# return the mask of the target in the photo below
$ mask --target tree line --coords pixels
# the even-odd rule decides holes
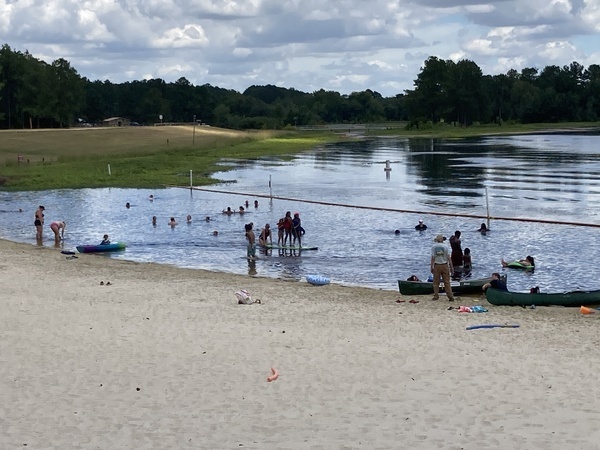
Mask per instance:
[[[469,60],[451,61],[432,56],[427,59],[414,82],[414,88],[392,97],[385,97],[371,89],[346,95],[322,89],[311,93],[271,85],[251,86],[242,93],[205,84],[197,87],[183,77],[170,84],[159,78],[117,84],[109,81],[93,81],[81,76],[67,60],[60,58],[49,64],[32,56],[29,52],[14,51],[6,43],[0,50],[0,128],[58,128],[74,126],[81,122],[97,124],[110,117],[124,117],[141,124],[155,124],[161,115],[164,122],[190,123],[194,119],[211,125],[236,129],[279,129],[287,127],[341,123],[369,123],[393,121],[407,121],[410,127],[422,127],[441,122],[464,126],[480,123],[524,123],[597,121],[600,116],[600,66],[595,64],[586,68],[576,62],[563,66],[547,66],[540,71],[536,68],[528,68],[499,75],[484,75],[475,62]]]

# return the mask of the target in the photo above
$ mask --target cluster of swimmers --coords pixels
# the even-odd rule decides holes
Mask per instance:
[[[428,229],[428,227],[421,218],[417,224],[414,228],[418,231],[424,231]],[[481,233],[483,235],[487,234],[490,230],[485,223],[481,223],[480,227],[477,231]],[[394,233],[398,235],[401,233],[399,229],[396,229]]]
[[[229,206],[221,212],[224,214],[230,215],[238,213],[239,214],[244,214],[249,206],[250,205],[248,200],[246,200],[245,203],[245,207],[241,205],[242,206],[239,206],[238,210],[234,210],[230,207]],[[259,204],[258,200],[254,200],[254,208],[258,208]]]

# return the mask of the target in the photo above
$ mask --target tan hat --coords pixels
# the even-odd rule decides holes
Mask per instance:
[[[434,239],[435,242],[439,242],[440,243],[444,241],[444,239],[443,235],[439,234],[440,235],[437,235]]]

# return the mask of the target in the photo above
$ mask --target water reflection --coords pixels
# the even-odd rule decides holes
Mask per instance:
[[[216,189],[236,190],[238,195],[176,189],[91,189],[38,192],[0,193],[0,236],[36,245],[34,224],[29,220],[40,203],[46,206],[47,223],[64,218],[70,225],[58,249],[73,250],[75,245],[99,242],[106,232],[112,240],[128,242],[127,251],[105,257],[166,263],[186,267],[297,280],[308,274],[322,274],[339,283],[396,289],[396,280],[415,274],[422,278],[428,277],[429,253],[433,238],[438,232],[448,236],[457,229],[463,231],[463,246],[472,250],[474,278],[500,270],[500,258],[515,259],[530,254],[536,257],[537,270],[533,274],[506,269],[510,289],[525,290],[538,284],[545,291],[600,287],[582,261],[594,261],[599,249],[597,229],[526,222],[491,221],[491,232],[479,234],[480,218],[438,216],[433,213],[486,215],[486,189],[492,217],[521,217],[600,224],[597,214],[600,203],[600,166],[598,136],[544,136],[493,137],[455,141],[379,139],[329,146],[298,155],[290,160],[268,159],[241,162],[239,170],[217,175],[223,179],[236,180],[236,184],[224,184]],[[245,255],[244,223],[273,224],[288,210],[301,212],[306,244],[320,247],[318,251],[260,251],[258,261],[247,262]],[[220,213],[229,205],[245,205],[249,205],[244,215]],[[303,203],[291,200],[266,198],[270,192],[280,197],[320,201],[326,204]],[[425,219],[429,230],[417,233],[414,228],[419,219]],[[343,208],[326,203],[358,205],[374,209]],[[49,228],[41,245],[53,246]],[[376,209],[413,210],[413,214]],[[171,216],[181,224],[172,227],[168,225]],[[188,214],[195,218],[189,223],[184,223]],[[388,161],[391,171],[384,171]]]

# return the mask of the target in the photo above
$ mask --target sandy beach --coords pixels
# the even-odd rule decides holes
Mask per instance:
[[[80,254],[70,259],[58,250],[0,241],[0,449],[180,449],[355,449],[600,449],[599,378],[600,313],[582,317],[578,309],[495,307],[478,298],[463,298],[452,306],[482,304],[490,310],[486,313],[467,314],[449,310],[445,297],[435,303],[428,297],[401,297],[397,292],[335,286],[314,287],[310,284],[114,260],[100,255]],[[247,289],[261,304],[237,305],[236,290]],[[474,324],[519,324],[519,328],[464,330]],[[280,374],[276,381],[266,382],[273,366]]]

